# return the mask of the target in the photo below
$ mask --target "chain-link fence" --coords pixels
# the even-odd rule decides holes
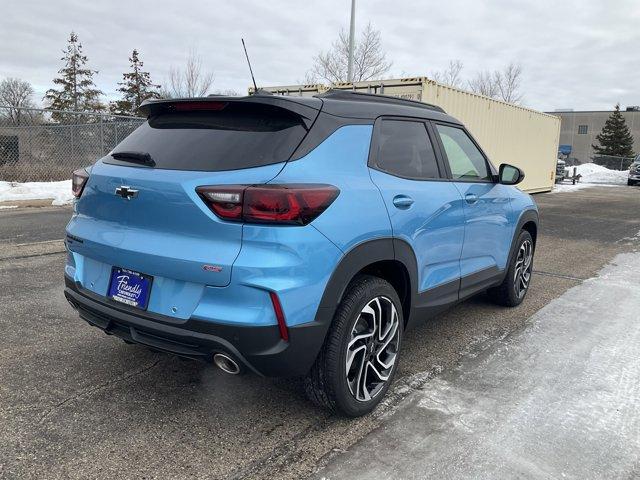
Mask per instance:
[[[623,171],[628,170],[635,157],[625,157],[613,156],[601,155],[597,155],[592,157],[593,163],[600,165],[613,170],[618,170]]]
[[[69,179],[73,170],[91,164],[111,150],[143,122],[144,118],[119,116],[106,114],[29,109],[0,106],[0,180],[21,182],[30,181],[49,181]]]

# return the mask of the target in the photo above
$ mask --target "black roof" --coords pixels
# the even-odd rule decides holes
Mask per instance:
[[[139,109],[147,116],[169,104],[177,102],[196,102],[209,101],[248,102],[264,103],[282,107],[296,112],[311,121],[317,114],[318,109],[328,114],[340,117],[374,120],[382,115],[411,117],[446,121],[460,124],[458,120],[446,114],[441,107],[417,101],[390,96],[356,92],[345,90],[332,89],[314,96],[276,95],[259,90],[256,94],[241,97],[213,96],[199,98],[146,100]]]
[[[336,116],[356,118],[374,119],[382,115],[404,116],[447,121],[457,123],[461,123],[447,114],[441,107],[413,100],[384,95],[356,92],[345,90],[331,89],[324,93],[315,96],[323,101],[322,111]],[[303,97],[288,97],[292,98],[305,98]]]
[[[325,98],[352,101],[357,101],[372,102],[388,104],[408,106],[419,108],[423,108],[443,113],[446,113],[441,107],[431,104],[409,99],[386,95],[352,91],[337,89],[328,89],[330,90],[315,96],[318,98]]]

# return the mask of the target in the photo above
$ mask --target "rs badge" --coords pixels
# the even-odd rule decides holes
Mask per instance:
[[[215,272],[217,273],[222,271],[222,267],[217,265],[210,265],[206,264],[202,266],[203,270],[211,272]]]

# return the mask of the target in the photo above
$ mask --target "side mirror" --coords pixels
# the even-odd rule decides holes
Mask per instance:
[[[506,185],[515,185],[520,183],[525,177],[524,172],[519,168],[509,164],[501,164],[499,168],[499,183]]]

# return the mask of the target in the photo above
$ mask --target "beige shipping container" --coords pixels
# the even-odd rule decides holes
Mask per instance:
[[[529,193],[550,191],[554,185],[560,127],[560,121],[558,117],[447,86],[424,77],[350,83],[343,83],[331,86],[332,88],[387,95],[434,104],[443,108],[446,112],[464,123],[496,166],[502,163],[509,163],[517,166],[525,172],[525,180],[518,186]],[[309,96],[328,90],[328,86],[317,84],[263,88],[276,94]]]

